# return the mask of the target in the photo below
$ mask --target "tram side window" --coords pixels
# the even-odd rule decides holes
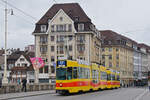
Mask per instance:
[[[117,75],[117,81],[120,81],[120,77],[121,76]]]
[[[92,79],[96,79],[96,70],[92,70]]]
[[[97,81],[99,78],[99,72],[100,71],[96,70],[96,77]]]
[[[87,68],[78,67],[78,74],[77,74],[79,79],[89,79],[90,77],[90,70]]]
[[[77,79],[77,67],[73,67],[73,78],[76,79]]]
[[[112,76],[111,80],[115,80],[115,75],[112,74],[111,76]]]
[[[90,78],[90,73],[88,68],[85,68],[85,78],[88,79]]]
[[[105,72],[101,72],[101,80],[107,80],[107,73]]]
[[[84,77],[84,73],[83,70],[84,72],[83,68],[79,67],[78,68],[78,77],[79,79],[83,79]]]
[[[72,67],[68,67],[67,70],[67,79],[70,80],[72,79]]]
[[[111,75],[109,74],[107,74],[107,80],[110,81],[111,79]]]

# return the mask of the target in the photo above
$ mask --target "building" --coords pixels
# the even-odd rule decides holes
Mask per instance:
[[[47,82],[51,81],[49,79],[53,77],[55,77],[55,64],[57,59],[60,59],[64,58],[73,60],[80,59],[87,61],[88,63],[93,62],[100,63],[101,53],[100,55],[101,47],[101,37],[100,32],[96,29],[95,25],[91,22],[91,20],[85,13],[78,3],[65,3],[63,4],[54,4],[46,13],[36,24],[35,30],[34,30],[33,34],[35,37],[35,45],[36,57],[41,57],[44,59],[45,63],[46,64],[44,68],[39,70],[39,82]]]
[[[35,46],[33,45],[29,45],[25,47],[24,51],[33,52],[35,52]]]
[[[28,73],[30,73],[30,76],[33,75],[34,71],[31,65],[32,65],[30,61],[30,57],[35,57],[35,56],[34,52],[28,52],[20,51],[20,49],[8,49],[7,52],[7,74],[8,82],[11,83],[13,79],[13,82],[16,82],[14,81],[15,79],[17,77],[12,75],[14,74],[16,75],[15,73],[21,73],[22,69],[27,71],[27,74],[29,77]],[[0,80],[2,79],[4,71],[4,52],[2,53],[0,53]],[[32,82],[33,80],[29,78],[28,80],[30,80],[27,82]],[[13,73],[14,70],[16,72],[14,73]],[[22,75],[21,77],[23,78]],[[18,75],[17,78],[19,75],[17,74]],[[26,68],[23,68],[24,67]]]
[[[29,54],[25,52],[21,54],[20,55],[17,59],[14,64],[15,66],[11,68],[11,75],[10,75],[12,83],[21,83],[21,81],[25,78],[27,78],[27,83],[33,83],[35,78],[34,77],[34,70],[30,60],[31,57],[34,57],[34,53],[33,53],[29,55]]]
[[[134,68],[133,72],[134,82],[134,86],[136,86],[140,85],[142,78],[142,56],[138,43],[135,42],[133,45],[133,50],[134,48],[133,55],[133,61],[134,59],[133,64]]]
[[[141,54],[141,85],[147,85],[148,81],[148,77],[149,65],[149,61],[150,61],[149,57],[150,53],[149,50],[149,46],[145,44],[141,43],[143,44],[139,44],[138,43]]]
[[[105,31],[100,31],[102,36],[102,59],[101,63],[105,66],[109,68],[111,68],[120,72],[121,82],[122,85],[124,86],[128,86],[133,84],[133,68],[134,70],[133,63],[133,43],[134,41],[128,38],[110,30],[103,30]]]

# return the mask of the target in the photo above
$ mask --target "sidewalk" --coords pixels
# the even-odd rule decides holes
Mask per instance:
[[[19,98],[27,97],[34,96],[47,94],[51,94],[55,93],[55,90],[47,90],[45,91],[39,91],[27,92],[13,93],[4,94],[0,94],[0,100],[12,99]]]

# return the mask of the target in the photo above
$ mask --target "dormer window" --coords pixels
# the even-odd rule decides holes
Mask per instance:
[[[46,25],[41,25],[41,32],[46,32]]]
[[[84,31],[84,24],[78,24],[78,31]]]
[[[79,21],[79,17],[77,16],[74,18],[75,22],[78,22]]]

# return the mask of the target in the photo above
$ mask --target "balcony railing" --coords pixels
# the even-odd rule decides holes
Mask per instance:
[[[39,44],[42,45],[47,45],[48,42],[46,41],[40,41]]]

